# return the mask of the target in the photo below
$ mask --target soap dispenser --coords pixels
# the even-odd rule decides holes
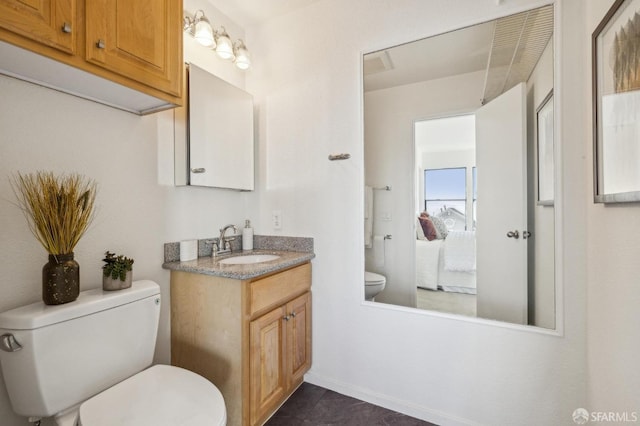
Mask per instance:
[[[252,250],[253,248],[253,229],[250,224],[250,220],[246,219],[248,220],[245,220],[245,226],[242,233],[242,249],[245,250]]]

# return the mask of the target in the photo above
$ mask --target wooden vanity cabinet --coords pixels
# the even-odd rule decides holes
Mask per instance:
[[[182,0],[0,0],[0,40],[109,80],[174,105],[182,105],[183,60],[182,55]]]
[[[250,280],[240,280],[176,271],[171,271],[171,334],[172,364],[196,372],[213,382],[221,391],[225,399],[229,426],[247,426],[262,425],[303,381],[303,377],[311,365],[311,263],[306,263],[271,275]]]

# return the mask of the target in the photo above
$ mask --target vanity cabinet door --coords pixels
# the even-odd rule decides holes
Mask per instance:
[[[287,388],[290,389],[297,386],[302,383],[304,374],[308,371],[311,365],[311,293],[307,292],[287,304],[286,311],[289,317],[286,330],[287,346],[286,352],[287,356]]]
[[[250,322],[250,425],[259,424],[264,416],[270,414],[282,401],[285,396],[286,387],[285,368],[285,325],[286,307],[282,306]]]
[[[76,0],[0,0],[0,27],[35,41],[66,53],[73,54],[75,50],[76,25]]]
[[[86,3],[86,60],[111,71],[172,95],[180,96],[182,81],[182,0],[93,0]]]
[[[250,411],[251,425],[260,424],[283,402],[283,398],[290,394],[296,387],[302,383],[304,374],[309,370],[311,363],[311,293],[307,292],[302,295],[258,318],[250,323],[250,375],[251,379],[250,388]]]

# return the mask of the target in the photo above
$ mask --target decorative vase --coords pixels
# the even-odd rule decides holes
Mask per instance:
[[[50,254],[48,263],[44,265],[42,273],[43,280],[42,285],[42,297],[45,304],[50,305],[57,305],[71,302],[77,299],[79,295],[79,265],[74,259],[74,253],[54,255]]]
[[[103,276],[103,290],[108,291],[120,290],[131,287],[132,283],[132,271],[127,271],[126,274],[125,280],[123,281],[118,278],[115,279],[110,276]]]

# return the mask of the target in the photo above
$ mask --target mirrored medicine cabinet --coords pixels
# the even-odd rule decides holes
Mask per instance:
[[[176,109],[174,113],[175,129],[175,186],[188,185],[221,188],[245,191],[254,190],[254,140],[253,99],[252,95],[239,88],[192,64],[186,64],[187,85],[185,106]]]

